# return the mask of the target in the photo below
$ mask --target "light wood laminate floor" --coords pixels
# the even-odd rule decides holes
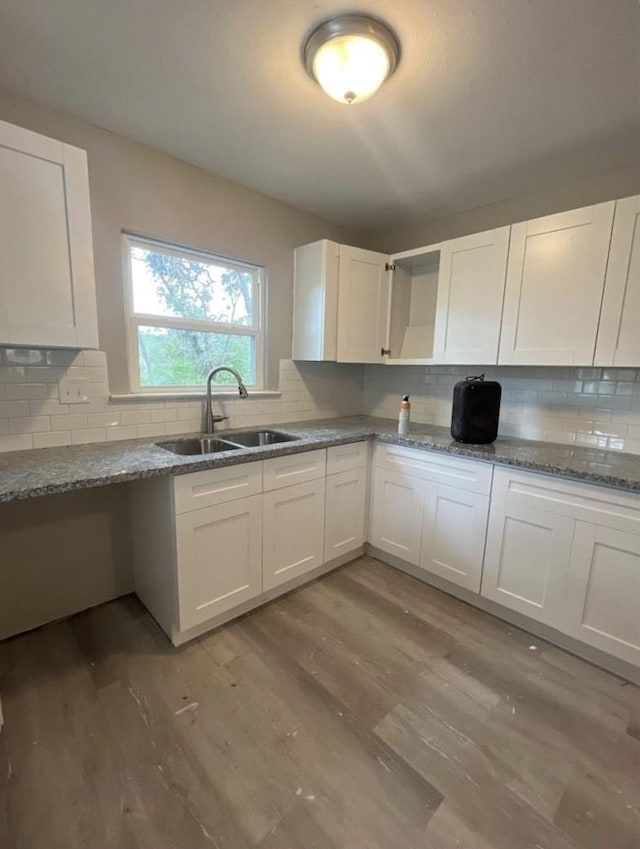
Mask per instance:
[[[640,726],[637,690],[619,679],[369,558],[363,558],[181,649],[174,649],[135,598],[125,598],[0,644],[0,683],[7,723],[0,736],[0,847],[12,849],[363,849],[635,849],[640,846]]]

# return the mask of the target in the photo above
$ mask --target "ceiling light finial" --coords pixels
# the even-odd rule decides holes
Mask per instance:
[[[395,70],[399,59],[399,45],[395,36],[385,24],[368,16],[358,15],[345,15],[330,19],[319,25],[308,37],[303,49],[304,63],[308,73],[330,97],[340,102],[349,104],[362,102],[372,95]]]

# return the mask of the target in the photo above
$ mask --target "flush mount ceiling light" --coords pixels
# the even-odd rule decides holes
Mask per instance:
[[[372,95],[395,70],[399,57],[399,47],[397,39],[387,26],[375,19],[360,15],[345,15],[325,21],[311,33],[304,46],[304,63],[308,73],[330,97],[340,102],[349,104],[362,102]]]

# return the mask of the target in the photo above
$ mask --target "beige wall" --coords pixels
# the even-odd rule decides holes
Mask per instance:
[[[129,523],[128,489],[126,484],[111,486],[4,504],[0,512],[0,639],[71,614],[132,591],[133,586],[131,545]]]
[[[439,219],[432,219],[425,216],[370,230],[363,240],[370,249],[392,253],[474,233],[545,215],[640,193],[640,162],[614,171],[579,180],[541,184],[538,191],[528,195],[510,198],[453,216]]]
[[[88,154],[93,223],[100,344],[107,354],[111,392],[127,392],[124,312],[122,286],[120,232],[124,229],[242,259],[267,267],[268,281],[267,330],[267,386],[277,388],[278,360],[290,357],[291,345],[293,249],[298,245],[325,237],[351,243],[353,234],[265,196],[191,166],[148,147],[123,138],[0,88],[0,118],[86,149]],[[252,142],[260,156],[259,142]]]

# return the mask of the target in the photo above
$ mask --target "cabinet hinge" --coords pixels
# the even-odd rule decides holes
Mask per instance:
[[[391,354],[391,349],[382,347],[381,350],[381,356],[386,356],[384,355],[390,356]]]
[[[388,271],[392,271],[396,270],[396,266],[394,263],[390,263],[386,262],[385,265],[385,270]]]

